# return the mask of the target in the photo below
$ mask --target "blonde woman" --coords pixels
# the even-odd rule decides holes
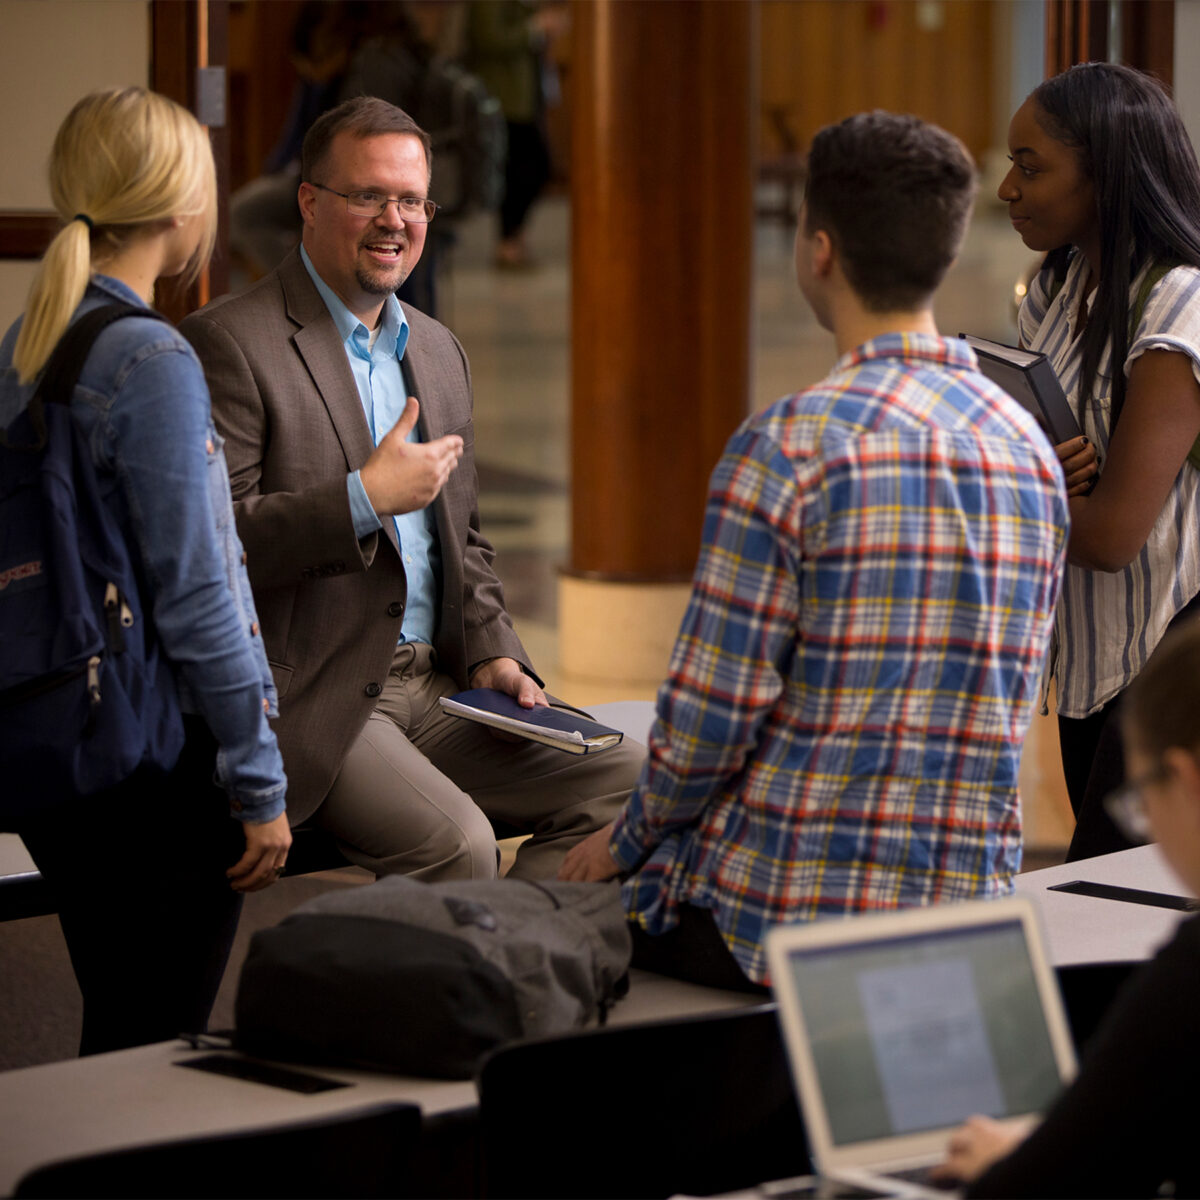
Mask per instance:
[[[71,413],[87,436],[104,501],[120,526],[143,578],[144,599],[178,686],[186,736],[179,762],[169,773],[143,766],[118,786],[89,797],[47,797],[47,810],[18,830],[58,899],[61,922],[85,1002],[81,1054],[141,1044],[205,1028],[245,893],[277,880],[290,846],[281,758],[267,720],[276,702],[232,516],[227,474],[202,371],[186,340],[161,320],[134,316],[107,326],[89,353],[71,402]],[[45,363],[75,316],[115,301],[148,307],[157,277],[199,272],[211,252],[215,230],[215,174],[206,132],[185,109],[154,93],[131,87],[92,93],[74,106],[56,136],[50,163],[51,194],[65,225],[46,251],[22,316],[0,343],[0,424],[7,426],[28,404]]]

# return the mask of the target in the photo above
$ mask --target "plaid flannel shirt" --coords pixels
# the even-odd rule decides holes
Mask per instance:
[[[749,418],[733,436],[711,479],[702,544],[690,600],[661,692],[644,772],[615,825],[610,848],[621,869],[635,872],[623,885],[627,910],[652,935],[673,927],[680,902],[713,910],[725,942],[750,979],[765,980],[765,930],[777,924],[1008,892],[1021,859],[1018,763],[1038,685],[1064,563],[1068,513],[1061,471],[1049,443],[1021,407],[976,372],[974,355],[962,342],[913,333],[876,338],[843,357],[826,380]]]

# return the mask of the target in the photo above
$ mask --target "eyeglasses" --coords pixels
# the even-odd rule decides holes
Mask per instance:
[[[1132,842],[1148,843],[1154,839],[1146,809],[1143,790],[1147,785],[1163,781],[1169,773],[1164,765],[1160,763],[1144,774],[1109,793],[1104,799],[1105,809],[1123,835]]]
[[[327,186],[314,182],[309,185],[345,199],[348,212],[356,216],[375,217],[382,215],[390,204],[395,204],[402,219],[407,222],[424,223],[431,222],[440,206],[428,199],[414,196],[392,197],[373,191],[354,191],[350,193],[343,193]]]

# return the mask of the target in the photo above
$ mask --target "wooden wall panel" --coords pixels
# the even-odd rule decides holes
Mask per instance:
[[[879,108],[912,113],[942,125],[959,136],[976,155],[988,147],[992,117],[992,61],[991,36],[994,0],[805,0],[761,0],[762,55],[761,70],[762,151],[766,158],[785,150],[776,125],[780,115],[803,151],[818,128],[864,109]]]
[[[1046,7],[1046,60],[1045,75],[1049,77],[1067,70],[1071,65],[1082,62],[1107,60],[1108,56],[1108,38],[1109,8],[1108,0],[1050,0]]]
[[[198,69],[211,66],[224,66],[227,60],[229,0],[153,0],[150,11],[151,27],[150,87],[196,113]],[[155,291],[154,306],[175,322],[229,289],[227,241],[229,131],[227,125],[209,130],[216,166],[218,186],[218,239],[213,259],[193,284],[186,285],[181,277],[159,279]]]
[[[267,4],[254,0],[234,0],[230,7],[229,44],[229,89],[230,123],[234,134],[231,155],[231,186],[234,190],[260,173],[264,161],[284,128],[297,77],[290,55],[293,26],[302,6],[299,0],[272,0]]]
[[[1169,87],[1173,85],[1175,14],[1174,0],[1049,0],[1046,9],[1046,76],[1059,73],[1080,62],[1115,60],[1153,74]],[[1118,40],[1114,46],[1111,35],[1114,10],[1117,18]]]
[[[1153,74],[1170,88],[1174,85],[1175,7],[1174,0],[1142,0],[1137,4],[1122,4],[1121,11],[1122,61]]]

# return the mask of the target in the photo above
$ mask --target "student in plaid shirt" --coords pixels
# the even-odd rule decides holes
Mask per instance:
[[[1017,772],[1059,591],[1068,521],[1063,473],[1047,440],[1020,406],[983,377],[964,342],[939,337],[931,311],[934,292],[958,251],[976,190],[973,163],[956,138],[914,118],[876,112],[825,128],[814,139],[794,255],[799,286],[821,324],[834,333],[840,358],[828,378],[748,419],[733,436],[711,480],[701,551],[640,781],[617,819],[569,852],[560,876],[596,880],[622,875],[638,965],[717,986],[747,987],[767,983],[762,942],[770,925],[1009,892],[1022,855]]]

